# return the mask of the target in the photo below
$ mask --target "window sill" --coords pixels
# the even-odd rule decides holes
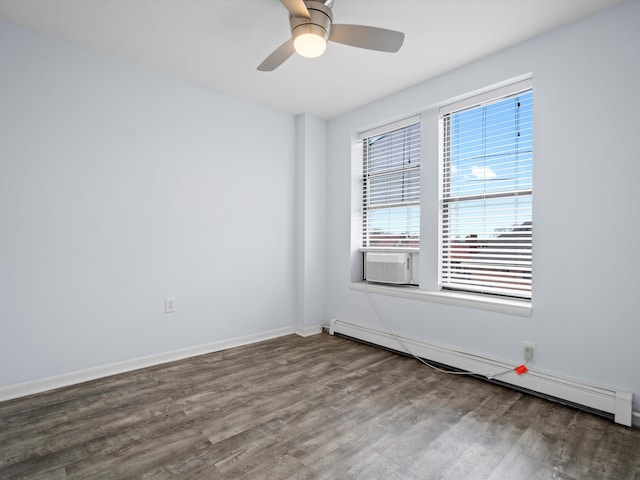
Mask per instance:
[[[399,252],[416,253],[420,253],[420,247],[390,247],[361,247],[359,250],[362,252],[391,252],[395,253]]]
[[[525,300],[521,300],[486,297],[477,295],[440,291],[431,291],[419,290],[418,287],[410,286],[395,286],[370,283],[364,281],[360,282],[353,282],[349,285],[352,290],[424,301],[443,304],[472,308],[507,314],[525,317],[530,317],[532,312],[532,307],[531,302]]]

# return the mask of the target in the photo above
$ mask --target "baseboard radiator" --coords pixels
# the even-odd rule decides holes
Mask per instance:
[[[611,418],[617,423],[628,426],[632,426],[632,393],[586,383],[539,371],[531,367],[526,375],[518,375],[514,370],[492,381],[569,405],[584,409]],[[516,367],[516,365],[481,356],[476,355],[406,337],[396,337],[395,335],[367,327],[333,319],[330,323],[329,334],[335,334],[405,354],[414,355],[429,361],[458,370],[468,371],[486,378]]]

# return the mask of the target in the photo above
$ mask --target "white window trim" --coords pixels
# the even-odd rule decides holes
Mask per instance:
[[[361,132],[359,136],[361,143],[366,139],[382,135],[387,133],[396,131],[414,125],[418,125],[421,131],[421,114],[417,114],[393,122],[382,125],[378,127]],[[406,247],[404,245],[399,247],[387,245],[381,248],[401,249]],[[370,235],[369,227],[365,227],[363,222],[362,234],[364,239],[365,235],[365,229]],[[362,179],[364,181],[371,178],[368,174],[364,173]],[[363,221],[364,223],[365,213],[365,208],[363,204],[362,209]],[[374,211],[371,205],[366,209],[369,213]],[[417,206],[421,206],[421,195],[417,202]],[[418,172],[421,172],[422,168],[420,163],[417,167]],[[406,202],[406,206],[411,206],[410,203],[415,203],[415,201]],[[410,168],[406,167],[402,170],[406,171],[413,170]],[[360,198],[364,198],[364,191]],[[364,147],[359,150],[362,152]],[[365,248],[370,248],[372,247],[366,246]],[[368,170],[368,163],[366,167]]]
[[[533,88],[533,83],[531,78],[510,84],[475,95],[469,97],[441,107],[440,112],[441,116],[459,111],[471,107],[490,102],[509,95],[514,95]]]
[[[480,310],[522,317],[531,317],[533,309],[532,299],[520,299],[444,290],[435,290],[438,279],[426,279],[426,275],[439,274],[439,268],[431,272],[425,271],[421,279],[421,286],[403,285],[385,285],[358,280],[349,282],[349,288],[353,291],[374,294]],[[480,91],[471,92],[467,95],[455,97],[450,101],[444,101],[416,115],[379,128],[380,134],[396,123],[401,127],[403,122],[409,122],[415,118],[419,118],[424,130],[434,127],[437,131],[426,133],[432,138],[439,139],[439,116],[449,108],[460,109],[467,105],[477,104],[478,98],[482,97],[486,102],[504,95],[503,91],[512,92],[523,91],[534,87],[530,73],[519,77],[484,88]],[[428,150],[422,147],[422,169],[429,162],[434,160],[438,163],[440,152],[439,143],[432,153],[436,156],[430,160]],[[361,228],[358,232],[358,245],[352,252],[353,258],[362,259],[363,248],[360,242]],[[356,166],[360,169],[362,153],[356,149],[352,155]],[[439,216],[439,208],[424,209],[426,214]],[[372,129],[357,136],[361,139],[379,129]],[[438,120],[432,125],[423,123],[426,118],[432,118]],[[354,200],[360,204],[361,195],[355,195]],[[439,255],[434,249],[433,255],[437,263]],[[439,196],[439,184],[433,194]],[[422,195],[421,206],[425,205],[425,196]],[[430,207],[439,205],[437,199]],[[421,223],[421,230],[427,225]],[[434,171],[439,172],[439,165]],[[362,271],[361,264],[358,270]]]
[[[422,301],[476,309],[524,317],[530,317],[532,313],[532,301],[485,296],[468,293],[463,293],[447,291],[433,291],[421,290],[417,287],[411,286],[399,286],[376,284],[363,281],[350,283],[350,289],[371,294],[377,294]]]
[[[372,137],[396,130],[421,122],[421,115],[418,114],[404,119],[400,120],[372,129],[359,133],[359,139],[363,140],[366,138]]]
[[[468,97],[443,106],[439,110],[439,115],[440,119],[444,116],[450,114],[469,108],[476,107],[498,101],[505,97],[517,95],[528,90],[533,90],[533,82],[531,77],[523,80],[508,84],[474,95]],[[438,170],[439,183],[438,188],[439,202],[438,217],[439,215],[438,238],[438,279],[439,291],[446,293],[450,292],[462,295],[466,295],[487,297],[491,301],[494,295],[485,293],[475,293],[470,291],[458,290],[450,290],[441,288],[442,280],[442,251],[443,247],[442,242],[442,199],[441,194],[443,186],[442,171],[443,167],[442,146],[443,140],[442,122],[439,120],[439,138],[438,147],[439,153]],[[514,298],[515,301],[531,304],[532,296],[525,298]],[[511,297],[507,296],[495,295],[496,299],[511,300]],[[529,194],[532,195],[532,188]]]

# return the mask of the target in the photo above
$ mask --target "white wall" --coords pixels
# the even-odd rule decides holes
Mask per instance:
[[[597,15],[542,36],[373,103],[328,122],[328,209],[331,213],[328,226],[328,316],[380,329],[384,329],[377,315],[399,333],[509,362],[522,362],[522,341],[529,340],[537,342],[534,368],[634,393],[634,410],[640,410],[640,347],[640,317],[636,303],[640,281],[640,260],[634,244],[640,237],[637,188],[640,170],[638,147],[640,96],[637,89],[640,84],[640,3],[628,2]],[[521,317],[467,308],[418,301],[363,293],[349,289],[352,261],[358,241],[351,236],[351,214],[354,209],[351,179],[351,140],[357,132],[423,111],[427,120],[435,118],[435,107],[453,98],[527,73],[533,73],[534,93],[534,203],[533,312],[531,317]],[[437,191],[437,132],[426,131],[423,149],[423,169],[430,174],[425,180],[422,248],[433,253],[437,247]],[[426,279],[421,254],[421,282],[433,285],[434,279]]]
[[[289,115],[220,94],[0,21],[0,387],[227,339],[293,326],[294,248],[294,193],[295,119]],[[164,314],[164,296],[176,296],[177,313]]]
[[[295,220],[296,238],[296,264],[295,311],[294,320],[299,332],[319,332],[318,326],[326,322],[325,306],[326,302],[326,242],[327,238],[326,179],[326,122],[307,114],[296,116]]]

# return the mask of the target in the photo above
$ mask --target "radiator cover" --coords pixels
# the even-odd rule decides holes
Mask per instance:
[[[499,377],[500,383],[540,394],[544,396],[588,409],[606,413],[617,423],[627,426],[632,426],[632,393],[618,390],[604,386],[598,386],[544,372],[530,368],[527,374],[517,375],[514,371]],[[336,333],[378,346],[412,355],[444,365],[486,377],[514,368],[517,366],[490,358],[467,353],[448,347],[429,343],[406,337],[400,337],[400,342],[393,334],[350,323],[341,320],[331,319],[329,333],[333,335]]]

